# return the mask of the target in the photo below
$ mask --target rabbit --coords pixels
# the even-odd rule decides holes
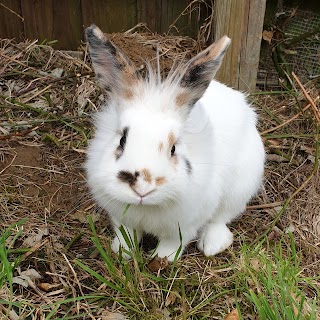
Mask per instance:
[[[142,77],[128,57],[109,40],[96,25],[92,25],[85,30],[90,56],[100,87],[108,93],[106,103],[94,118],[95,134],[88,146],[85,167],[87,180],[91,193],[97,204],[108,212],[116,234],[111,245],[113,252],[130,250],[120,230],[122,225],[131,238],[140,241],[144,232],[156,236],[160,241],[152,255],[172,261],[180,257],[188,243],[197,239],[197,247],[206,256],[213,256],[227,249],[233,243],[233,235],[227,225],[244,211],[248,202],[258,191],[262,183],[265,154],[262,141],[256,127],[257,114],[248,103],[244,94],[213,80],[231,40],[224,36],[187,62],[179,65],[164,79],[150,67],[146,76]],[[124,213],[129,204],[129,209]]]

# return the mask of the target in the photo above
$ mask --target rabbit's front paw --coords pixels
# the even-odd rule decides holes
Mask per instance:
[[[125,251],[130,251],[130,249],[126,243],[124,241],[122,244],[117,236],[113,239],[111,246],[112,251],[115,253],[119,253],[120,247],[121,245],[121,248],[127,250]],[[122,257],[126,259],[127,260],[131,259],[131,256],[127,253],[122,250]]]
[[[158,245],[155,252],[154,251],[153,256],[157,256],[161,258],[167,257],[168,261],[172,262],[173,261],[175,260],[178,249],[179,251],[180,246],[180,242],[172,240],[161,240]],[[177,258],[177,259],[180,258],[181,255],[183,251],[184,247],[182,247]]]
[[[216,224],[212,223],[207,225],[203,232],[201,237],[197,244],[199,250],[203,252],[205,256],[212,256],[218,254],[226,249],[232,244],[233,240],[233,235],[229,229],[225,224]]]

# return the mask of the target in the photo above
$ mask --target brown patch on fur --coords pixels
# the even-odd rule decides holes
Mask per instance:
[[[154,180],[156,181],[156,185],[159,186],[160,186],[166,183],[167,181],[165,177],[158,177]]]
[[[137,73],[137,69],[136,68],[131,61],[115,46],[116,50],[117,50],[115,56],[117,63],[117,64],[119,71],[122,75],[122,79],[126,84],[128,86],[135,86],[139,80]],[[130,89],[129,89],[124,92],[124,97],[127,99],[131,99],[133,96],[132,90]]]
[[[121,147],[117,147],[116,151],[115,149],[115,155],[117,161],[120,157],[121,157],[123,153],[123,149]]]
[[[133,93],[131,89],[126,89],[123,95],[125,99],[130,100],[133,98]]]
[[[224,36],[217,41],[212,44],[206,49],[198,54],[195,58],[192,64],[192,66],[204,64],[209,61],[213,60],[218,56],[224,51],[226,45],[225,44],[226,40]]]
[[[176,138],[173,132],[170,132],[168,136],[168,141],[170,149],[172,147],[176,140]]]
[[[160,142],[159,145],[158,149],[160,153],[163,151],[164,146],[162,142]]]
[[[149,170],[148,169],[144,169],[140,172],[142,172],[143,180],[148,183],[151,183],[152,181],[152,176]]]
[[[182,92],[178,94],[176,98],[176,104],[178,108],[184,105],[188,102],[190,95],[186,92]]]

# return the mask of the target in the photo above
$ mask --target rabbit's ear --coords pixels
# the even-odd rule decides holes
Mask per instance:
[[[222,60],[229,45],[231,41],[227,36],[223,36],[222,38],[212,44],[207,48],[198,54],[188,62],[181,79],[180,85],[184,89],[182,93],[184,98],[180,101],[180,105],[184,104],[187,102],[193,104],[202,97],[209,84],[213,79],[215,75],[221,64]]]
[[[137,71],[134,65],[125,54],[118,49],[112,42],[108,40],[100,29],[93,24],[86,29],[86,38],[87,38],[90,56],[97,78],[102,88],[111,94],[120,95],[125,98],[130,99],[132,96],[132,92],[131,88],[135,85],[139,78],[138,79]]]

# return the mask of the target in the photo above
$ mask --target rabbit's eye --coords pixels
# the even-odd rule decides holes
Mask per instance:
[[[175,145],[173,145],[171,149],[171,155],[173,156],[175,152]]]
[[[123,135],[120,140],[120,144],[119,142],[121,148],[125,149],[124,148],[126,143],[126,135]]]

